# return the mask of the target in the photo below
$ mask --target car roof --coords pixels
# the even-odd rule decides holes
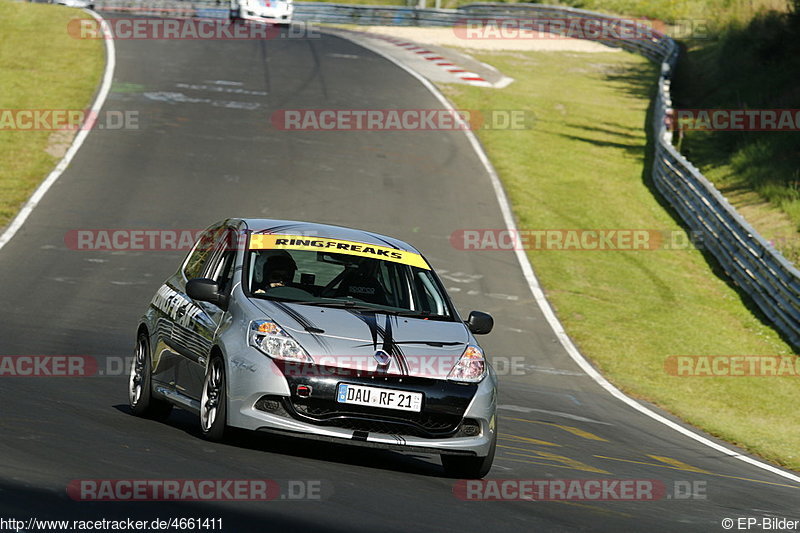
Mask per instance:
[[[332,239],[345,240],[388,247],[419,254],[418,250],[404,241],[383,235],[358,229],[309,222],[271,219],[242,219],[246,226],[255,233],[265,233],[310,236]]]

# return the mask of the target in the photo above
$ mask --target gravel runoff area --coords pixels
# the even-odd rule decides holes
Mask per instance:
[[[621,49],[609,47],[595,41],[565,37],[559,37],[548,34],[540,38],[467,38],[463,31],[455,28],[447,27],[413,27],[391,26],[364,26],[357,29],[366,33],[373,33],[410,40],[422,44],[456,47],[475,50],[500,51],[561,51],[595,53],[603,53],[619,51]]]

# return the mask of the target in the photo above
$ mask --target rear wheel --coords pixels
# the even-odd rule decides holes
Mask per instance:
[[[138,335],[135,352],[130,372],[128,393],[131,412],[137,416],[163,420],[168,417],[172,409],[172,405],[168,402],[152,397],[151,364],[149,340],[146,334],[142,332]]]
[[[480,479],[487,475],[491,468],[495,454],[497,435],[496,430],[487,456],[473,457],[475,456],[464,456],[442,455],[441,460],[445,471],[448,476],[466,479]]]
[[[223,359],[219,356],[214,356],[207,369],[202,392],[200,410],[200,424],[203,437],[212,441],[220,441],[224,438],[227,427],[227,402],[225,369]]]

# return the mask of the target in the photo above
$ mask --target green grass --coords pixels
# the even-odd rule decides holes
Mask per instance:
[[[760,13],[747,23],[729,24],[714,40],[693,43],[681,61],[674,86],[675,107],[687,108],[756,109],[800,109],[800,93],[797,82],[800,72],[800,17],[778,12]],[[778,232],[786,234],[779,239],[779,248],[791,261],[800,261],[800,243],[797,232],[800,227],[800,134],[796,131],[769,132],[687,132],[680,148],[724,194],[744,190],[751,191],[785,214],[790,224],[755,223],[756,229],[769,236]],[[748,209],[749,201],[735,202],[737,208]]]
[[[0,109],[85,109],[90,105],[104,66],[103,41],[74,39],[67,33],[67,24],[74,17],[87,18],[80,10],[53,5],[11,2],[7,0],[0,0],[0,33],[2,40],[0,47]],[[47,153],[48,146],[64,140],[64,133],[56,134],[50,131],[14,131],[0,129],[0,207],[0,229],[6,225],[60,158]]]
[[[658,250],[654,251],[529,251],[529,257],[558,315],[577,344],[610,380],[630,394],[656,403],[706,431],[791,468],[800,469],[800,415],[795,407],[797,380],[792,378],[688,378],[668,376],[663,367],[669,355],[760,355],[793,353],[770,326],[760,320],[697,250]],[[612,228],[650,229],[682,231],[648,186],[646,112],[654,90],[657,66],[630,54],[527,53],[477,54],[477,58],[513,75],[517,81],[501,90],[444,84],[444,91],[461,109],[532,109],[538,119],[533,130],[477,132],[502,179],[521,229]]]
[[[707,21],[712,30],[733,21],[741,21],[748,20],[763,10],[775,10],[786,11],[790,4],[785,0],[562,0],[554,3],[576,7],[589,10],[623,15],[648,17],[670,22],[674,22],[692,19]]]

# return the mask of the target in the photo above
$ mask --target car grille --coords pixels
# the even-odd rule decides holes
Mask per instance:
[[[431,433],[412,426],[408,425],[376,420],[342,417],[328,421],[325,425],[357,431],[363,431],[369,433],[376,433],[413,436],[422,437],[430,437]]]
[[[295,399],[291,402],[294,410],[301,414],[321,422],[329,422],[333,425],[349,429],[383,433],[387,433],[414,434],[421,436],[443,435],[455,432],[460,421],[460,417],[445,415],[425,413],[404,412],[401,418],[387,415],[385,410],[361,406],[349,406],[345,409],[338,403],[323,400],[313,401]]]
[[[440,438],[454,436],[459,430],[462,421],[460,416],[431,413],[420,413],[408,412],[399,417],[387,415],[385,410],[362,406],[353,406],[349,405],[345,408],[339,403],[327,400],[317,400],[280,397],[280,410],[299,420],[313,424],[359,431],[414,436],[426,438]],[[258,401],[255,407],[265,411],[264,402]]]

